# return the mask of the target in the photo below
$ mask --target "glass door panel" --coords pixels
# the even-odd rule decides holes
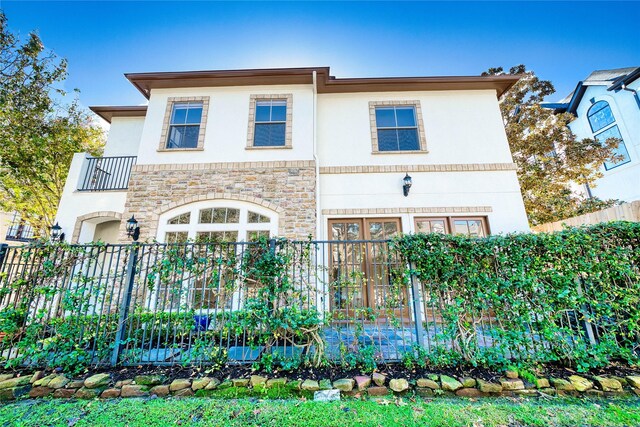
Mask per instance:
[[[338,319],[351,317],[355,309],[366,305],[366,290],[363,285],[365,276],[363,268],[365,254],[362,243],[353,243],[363,239],[362,220],[336,220],[330,222],[331,241],[330,248],[330,258],[331,302],[334,314]]]

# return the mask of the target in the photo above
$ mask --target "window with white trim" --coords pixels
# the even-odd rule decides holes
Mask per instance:
[[[601,100],[594,103],[589,109],[587,113],[587,117],[594,137],[597,141],[603,144],[609,139],[613,138],[618,140],[618,145],[613,154],[615,157],[615,161],[608,161],[604,163],[605,170],[609,170],[630,162],[629,154],[624,141],[621,135],[609,103]]]

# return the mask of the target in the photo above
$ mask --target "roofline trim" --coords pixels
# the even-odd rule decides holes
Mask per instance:
[[[105,120],[110,124],[113,117],[142,117],[146,116],[147,106],[90,106],[89,109],[96,114]]]

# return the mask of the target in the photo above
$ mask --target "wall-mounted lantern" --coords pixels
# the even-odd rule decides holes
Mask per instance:
[[[128,236],[135,242],[137,241],[140,235],[140,227],[138,226],[138,222],[132,214],[132,217],[127,221],[126,226],[126,231]]]
[[[412,179],[407,173],[403,180],[403,193],[405,197],[408,196],[410,188],[411,188],[412,184]]]
[[[58,222],[56,222],[56,224],[50,228],[50,236],[51,242],[56,243],[64,241],[65,235],[62,231],[62,227],[59,226]]]

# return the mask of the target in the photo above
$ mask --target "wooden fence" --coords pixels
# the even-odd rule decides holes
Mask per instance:
[[[640,200],[628,203],[624,203],[620,205],[590,213],[554,222],[539,225],[531,227],[531,230],[535,232],[548,232],[561,231],[563,228],[568,227],[595,224],[604,222],[617,221],[629,221],[640,222]]]

